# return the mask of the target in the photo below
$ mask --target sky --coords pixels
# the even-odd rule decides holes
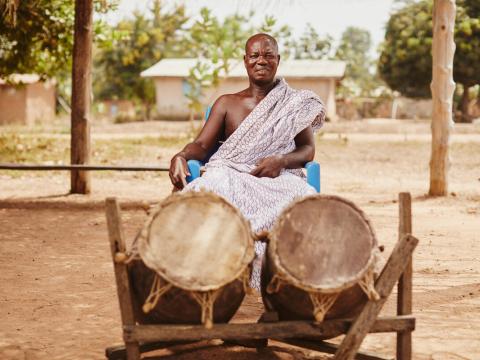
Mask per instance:
[[[370,31],[375,50],[383,39],[385,25],[389,18],[389,14],[394,7],[395,0],[255,0],[162,0],[167,8],[177,3],[185,3],[188,15],[193,16],[197,15],[201,7],[211,8],[215,15],[221,18],[236,12],[248,14],[250,10],[255,10],[254,23],[261,23],[265,15],[273,15],[277,20],[279,25],[287,24],[291,26],[296,37],[302,33],[307,23],[311,23],[320,35],[331,34],[337,41],[348,26],[356,26]],[[109,15],[110,21],[114,22],[124,17],[128,17],[134,10],[147,11],[151,0],[120,0],[119,7],[117,11]]]

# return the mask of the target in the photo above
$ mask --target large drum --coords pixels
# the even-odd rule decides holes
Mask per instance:
[[[215,322],[220,323],[228,322],[233,316],[244,298],[251,272],[251,263],[254,257],[253,237],[248,223],[236,209],[226,201],[215,194],[204,192],[191,192],[170,196],[155,210],[136,239],[132,249],[133,257],[129,264],[129,273],[134,295],[134,300],[137,316],[144,323],[194,324],[202,323],[209,327]]]
[[[374,287],[374,269],[378,249],[375,234],[366,215],[351,202],[336,196],[314,195],[297,201],[284,210],[269,235],[269,243],[262,273],[262,295],[267,308],[278,312],[279,318],[283,320],[314,320],[321,321],[325,318],[340,318],[353,316],[368,298],[379,299]]]

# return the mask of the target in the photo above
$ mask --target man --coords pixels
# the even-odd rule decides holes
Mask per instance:
[[[236,206],[250,222],[254,232],[269,230],[282,209],[296,198],[315,193],[314,188],[307,184],[301,169],[306,163],[314,158],[315,148],[313,132],[322,125],[325,115],[324,105],[315,93],[305,90],[295,90],[289,87],[284,80],[275,78],[280,59],[276,40],[268,34],[256,34],[248,39],[245,49],[244,62],[249,80],[249,87],[237,93],[220,96],[214,104],[208,120],[198,137],[172,158],[170,169],[170,177],[174,186],[185,191],[205,189],[219,194]],[[222,145],[211,157],[205,167],[206,171],[204,175],[187,185],[185,179],[188,174],[187,160],[193,159],[204,161],[215,148],[219,142]],[[264,251],[264,244],[255,243],[257,257],[252,278],[252,286],[259,289],[261,257]]]

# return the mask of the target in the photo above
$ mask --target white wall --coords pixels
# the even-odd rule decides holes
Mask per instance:
[[[188,118],[189,114],[188,101],[184,94],[184,89],[183,78],[177,77],[156,77],[155,81],[157,109],[160,117],[169,118]],[[336,118],[335,91],[335,79],[291,78],[293,79],[286,78],[287,83],[294,88],[311,90],[318,94],[327,107],[327,116],[333,119]],[[207,105],[211,105],[219,96],[240,91],[248,87],[248,83],[247,79],[239,78],[230,78],[221,81],[219,87],[206,90],[203,102]]]

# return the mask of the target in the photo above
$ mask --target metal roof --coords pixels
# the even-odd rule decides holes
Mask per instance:
[[[38,82],[40,80],[40,76],[35,74],[13,74],[8,76],[4,79],[0,78],[0,84],[30,84]]]
[[[345,71],[346,64],[344,61],[330,60],[281,60],[277,73],[279,76],[303,78],[331,78],[338,79],[343,78]],[[197,59],[174,58],[170,59],[163,59],[151,67],[145,70],[141,74],[142,77],[187,77],[191,68],[195,66]],[[229,77],[238,77],[242,78],[247,76],[243,61],[236,61],[232,60],[230,63]]]

